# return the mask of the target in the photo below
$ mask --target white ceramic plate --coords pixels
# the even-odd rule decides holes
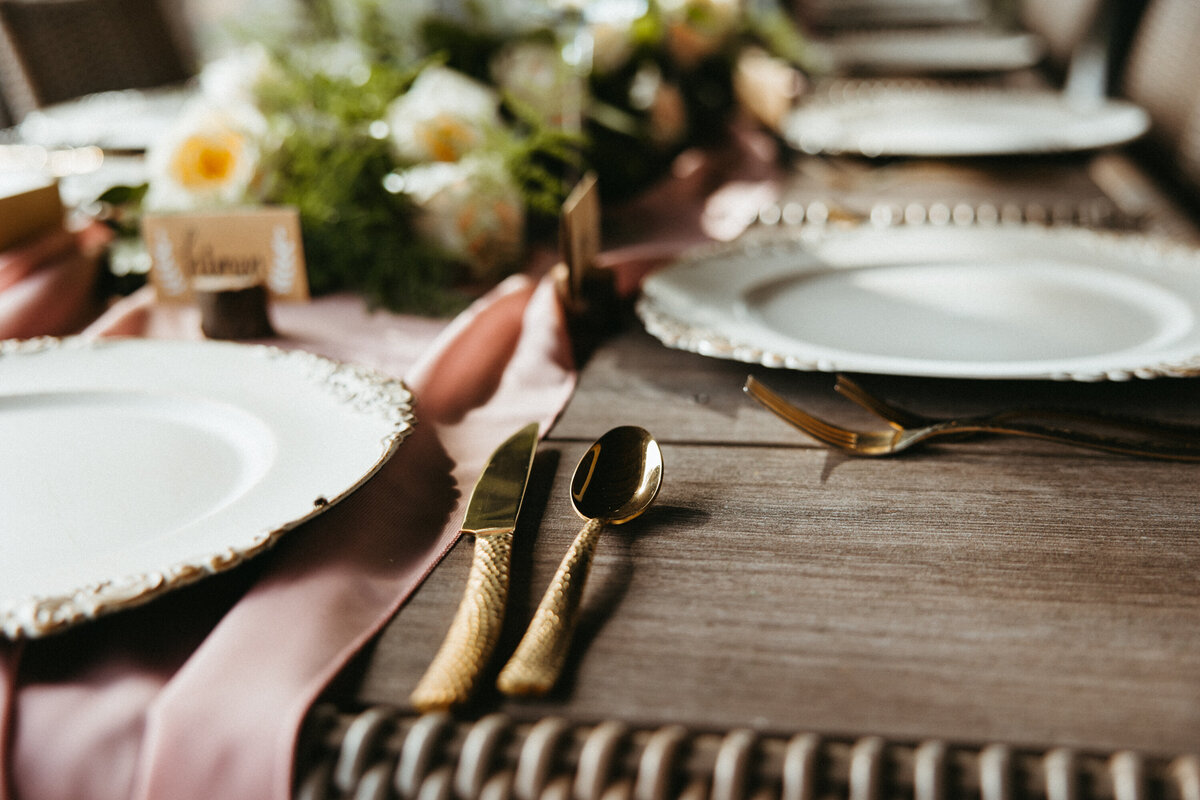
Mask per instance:
[[[1149,129],[1149,117],[1142,108],[1121,100],[1099,100],[1088,103],[1071,103],[1061,93],[1010,89],[958,88],[889,83],[849,82],[797,106],[783,123],[782,136],[795,148],[809,154],[853,154],[869,156],[951,157],[1051,153],[1083,151],[1124,144],[1141,136]]]
[[[107,150],[143,151],[162,138],[175,122],[184,107],[197,94],[193,87],[169,87],[157,89],[108,91],[97,93],[32,111],[16,127],[22,143],[58,148],[94,146]]]
[[[282,532],[317,514],[355,489],[387,460],[412,427],[411,396],[401,381],[306,353],[227,343],[129,339],[91,343],[74,338],[0,342],[0,546],[0,627],[9,638],[40,636],[107,612],[137,604],[177,586],[230,567],[270,546]]]
[[[1033,66],[1042,58],[1043,46],[1040,38],[1032,34],[957,28],[939,29],[905,29],[843,33],[814,45],[835,70],[842,72],[866,72],[874,74],[912,74],[1009,71]]]
[[[671,346],[721,358],[803,370],[968,378],[1112,380],[1200,374],[1200,251],[1149,238],[1066,228],[916,225],[891,228],[805,229],[791,236],[776,234],[698,250],[645,280],[637,311],[649,331]]]

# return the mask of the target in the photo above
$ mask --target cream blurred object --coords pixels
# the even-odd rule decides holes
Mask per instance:
[[[98,278],[100,253],[111,237],[109,230],[99,223],[90,223],[78,230],[71,228],[66,216],[56,183],[17,183],[0,190],[0,339],[23,338],[46,335],[61,335],[76,332],[98,312],[95,286]]]

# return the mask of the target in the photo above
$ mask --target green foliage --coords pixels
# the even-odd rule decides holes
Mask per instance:
[[[390,101],[405,90],[424,64],[403,69],[376,62],[366,83],[295,72],[260,89],[261,108],[267,112],[281,141],[264,166],[267,179],[261,190],[265,202],[295,206],[300,213],[310,286],[315,294],[352,289],[387,309],[439,314],[460,309],[465,297],[458,289],[466,272],[461,265],[412,233],[415,210],[406,196],[387,191],[383,182],[397,165],[387,140],[371,136],[371,123],[380,119]],[[521,187],[531,213],[556,214],[567,190],[562,178],[564,165],[577,163],[578,140],[546,126],[536,115],[510,100],[513,125],[488,146],[500,149],[509,168]]]
[[[307,17],[274,42],[257,41],[270,53],[271,67],[254,88],[256,105],[270,127],[260,176],[247,202],[295,206],[299,210],[309,283],[314,294],[353,290],[377,305],[393,310],[437,314],[453,313],[469,299],[467,266],[415,234],[416,207],[394,174],[414,165],[400,161],[391,146],[385,121],[388,108],[430,64],[442,64],[491,84],[490,68],[497,53],[512,41],[512,34],[471,23],[488,18],[487,0],[460,0],[459,14],[420,19],[410,31],[388,26],[398,8],[373,0],[311,0]],[[581,132],[560,130],[512,95],[502,96],[503,126],[492,133],[484,148],[500,157],[522,192],[530,230],[551,232],[573,178],[589,168],[597,172],[605,199],[625,197],[661,176],[682,148],[719,139],[733,104],[731,76],[738,45],[751,40],[799,65],[804,57],[803,41],[781,12],[746,18],[727,45],[685,68],[673,62],[666,50],[668,28],[654,0],[644,15],[633,21],[628,34],[632,57],[613,73],[588,76]],[[686,103],[686,129],[679,139],[660,142],[651,108],[637,103],[633,86],[649,69]],[[116,187],[100,199],[113,211],[107,221],[122,234],[135,232],[146,187]],[[687,21],[702,29],[720,22],[698,7]],[[554,31],[530,29],[521,38],[556,42]]]
[[[269,203],[296,206],[300,215],[310,287],[316,295],[346,289],[360,292],[372,302],[394,310],[444,312],[448,307],[443,295],[462,273],[457,265],[423,245],[411,232],[412,209],[404,197],[387,192],[382,181],[394,166],[386,143],[372,138],[358,127],[335,124],[336,120],[313,116],[297,120],[268,162],[263,197]]]
[[[263,164],[262,200],[267,203],[296,206],[300,216],[309,283],[314,295],[346,290],[359,292],[372,303],[397,311],[447,313],[463,304],[451,289],[462,276],[462,267],[418,240],[411,232],[414,209],[405,197],[387,191],[383,180],[396,166],[386,140],[371,135],[370,124],[381,118],[390,102],[410,85],[422,65],[400,68],[383,62],[372,63],[366,81],[309,72],[287,55],[277,55],[281,76],[258,87],[259,107],[266,114],[279,143]]]

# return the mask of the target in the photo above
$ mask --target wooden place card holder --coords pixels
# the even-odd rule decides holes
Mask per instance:
[[[268,299],[306,300],[308,291],[298,212],[292,208],[257,207],[253,208],[165,215],[147,215],[143,221],[143,237],[152,261],[151,280],[161,301],[195,303],[201,311],[203,333],[210,338],[229,339],[265,338],[273,335],[268,309]]]
[[[597,177],[589,172],[577,184],[564,202],[560,218],[559,244],[562,262],[556,266],[554,275],[566,314],[578,362],[582,361],[598,339],[616,329],[620,313],[614,278],[612,271],[596,266],[601,244],[601,210]]]

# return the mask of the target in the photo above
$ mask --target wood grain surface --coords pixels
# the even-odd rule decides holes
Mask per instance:
[[[517,535],[510,614],[497,660],[509,651],[580,523],[568,504],[569,473],[592,439],[616,424],[642,424],[664,445],[665,479],[657,504],[641,520],[604,532],[584,603],[584,617],[562,685],[543,701],[505,701],[492,692],[478,698],[474,714],[499,708],[520,719],[556,715],[581,721],[615,718],[643,726],[677,722],[698,729],[810,730],[829,735],[879,735],[900,740],[999,741],[1034,747],[1129,748],[1162,755],[1194,750],[1200,725],[1200,537],[1196,528],[1200,464],[1168,463],[1077,451],[1046,443],[992,438],[931,447],[891,459],[858,459],[831,452],[788,427],[741,394],[746,366],[668,350],[633,326],[600,348],[583,372],[577,394],[541,449]],[[982,410],[1018,400],[1105,407],[1200,423],[1200,380],[1178,379],[1115,384],[922,380],[872,377],[869,384],[894,399],[932,413]],[[401,706],[450,622],[471,552],[464,542],[453,551],[386,631],[369,661],[355,700]],[[754,369],[754,373],[818,414],[863,423],[864,414],[832,392],[832,376]]]
[[[541,700],[509,700],[486,690],[459,715],[469,721],[497,709],[520,721],[559,717],[582,725],[610,719],[649,729],[677,722],[697,731],[751,730],[785,736],[801,730],[850,741],[875,735],[913,744],[934,739],[974,747],[996,742],[1030,750],[1064,748],[1101,753],[1131,750],[1167,758],[1200,748],[1200,464],[1159,462],[1083,451],[1049,443],[992,437],[928,446],[891,459],[858,459],[832,452],[777,419],[742,394],[749,373],[816,415],[857,427],[883,426],[833,391],[834,376],[754,367],[668,349],[644,332],[627,308],[618,333],[595,348],[582,371],[577,392],[539,451],[515,540],[509,613],[487,684],[511,651],[581,521],[569,506],[570,471],[593,440],[615,425],[641,424],[662,443],[666,476],[657,503],[642,519],[604,531],[584,600],[583,618],[560,686]],[[1123,154],[1108,153],[1090,157],[1036,160],[1015,170],[1011,163],[938,164],[812,159],[798,161],[774,215],[767,209],[761,224],[778,224],[787,204],[823,202],[861,214],[903,199],[939,213],[961,206],[1040,220],[1113,224],[1199,243],[1196,224]],[[958,380],[855,376],[868,389],[922,414],[959,415],[1033,404],[1116,411],[1200,425],[1200,378],[1100,383]],[[457,544],[337,690],[334,702],[351,709],[377,704],[401,710],[451,621],[470,563],[470,541]],[[636,219],[624,235],[637,240]]]

